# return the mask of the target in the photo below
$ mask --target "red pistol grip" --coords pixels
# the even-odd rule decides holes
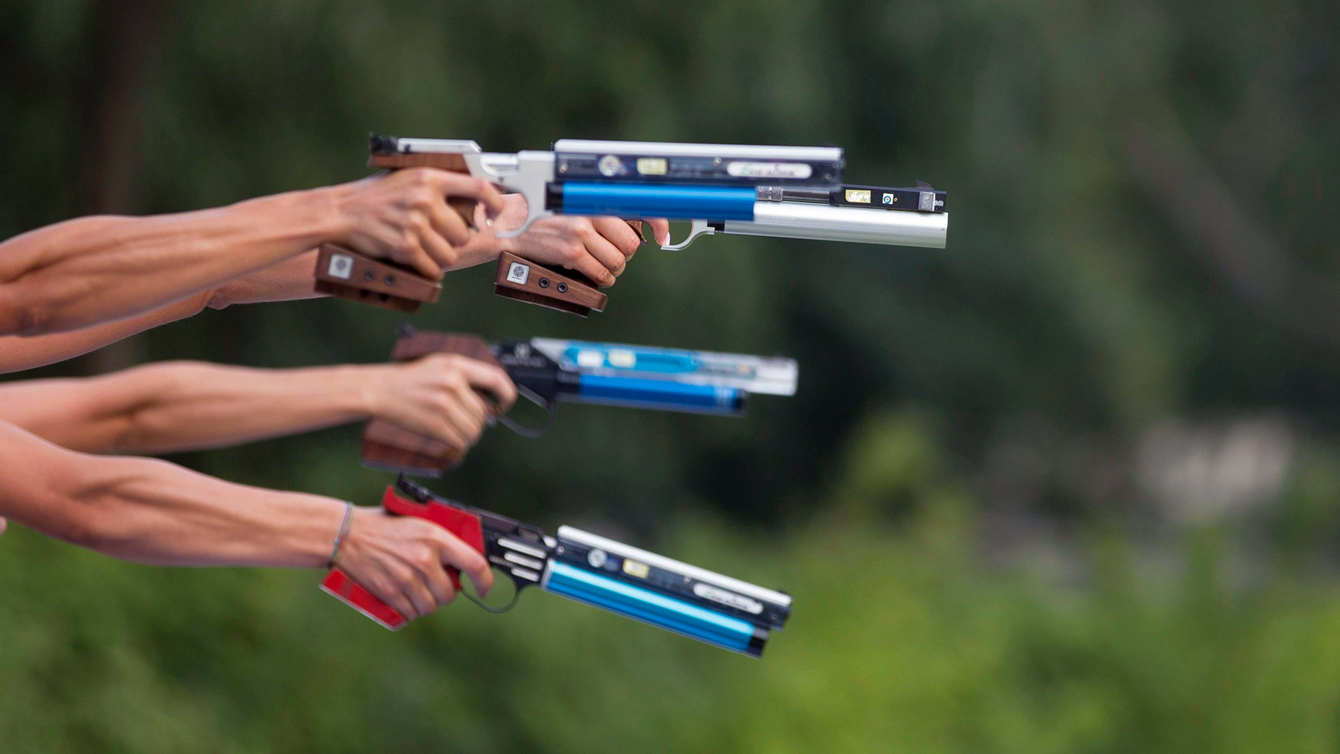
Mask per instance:
[[[478,516],[466,510],[433,500],[421,503],[400,496],[393,487],[388,487],[381,502],[388,513],[421,518],[443,527],[482,554],[484,550],[482,526]],[[321,588],[390,630],[398,630],[408,622],[406,618],[374,595],[337,567],[331,569],[321,583]],[[447,571],[456,589],[460,589],[459,570],[448,566]]]

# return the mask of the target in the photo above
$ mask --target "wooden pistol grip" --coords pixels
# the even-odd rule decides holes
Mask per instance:
[[[418,435],[382,419],[374,419],[366,424],[362,439],[362,463],[368,467],[401,472],[412,475],[437,477],[463,460],[465,453],[439,440]],[[453,353],[494,365],[500,366],[485,340],[473,335],[427,331],[412,331],[398,338],[392,354],[392,362],[412,361],[434,353]],[[496,402],[493,397],[481,392],[481,396],[491,407]]]
[[[595,284],[579,272],[568,270],[561,270],[524,259],[509,252],[504,252],[500,255],[495,275],[495,294],[502,296],[585,317],[593,311],[602,311],[607,301],[607,296],[598,291]]]
[[[596,284],[580,272],[560,269],[527,260],[505,251],[499,259],[495,275],[495,294],[502,296],[586,317],[593,311],[602,312],[608,297],[599,291]],[[624,220],[638,236],[641,243],[646,243],[642,220]]]
[[[382,259],[375,259],[349,249],[326,243],[321,248],[315,274],[315,291],[410,313],[417,312],[423,303],[435,303],[440,292],[440,283],[424,277],[414,270]],[[416,167],[429,167],[468,174],[468,169],[462,156],[449,154],[372,154],[368,162],[369,167],[388,170]],[[448,205],[459,215],[468,227],[474,227],[475,200],[453,196],[447,198]]]
[[[397,264],[369,257],[341,246],[326,243],[320,247],[314,273],[316,291],[409,313],[417,312],[422,304],[435,302],[439,297],[441,285]]]

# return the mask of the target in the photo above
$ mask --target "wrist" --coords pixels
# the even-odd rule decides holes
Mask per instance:
[[[348,365],[340,368],[343,379],[351,386],[347,392],[350,402],[349,409],[361,419],[379,418],[385,412],[386,402],[385,397],[390,388],[395,365],[389,364],[374,364],[372,365]]]
[[[352,233],[354,221],[348,209],[347,199],[352,192],[348,184],[342,184],[312,189],[305,192],[309,210],[312,214],[314,225],[320,229],[312,247],[326,242],[344,244]]]
[[[334,568],[338,563],[343,544],[346,542],[350,534],[354,510],[354,506],[352,502],[346,502],[345,507],[340,526],[335,536],[331,553],[327,566],[329,568]]]
[[[301,560],[292,564],[301,567],[325,568],[329,565],[335,538],[341,530],[349,503],[339,500],[322,496],[297,495],[298,497],[311,499],[314,505],[319,505],[319,515],[309,515],[309,523],[304,526],[292,526],[293,530],[304,529],[310,532],[302,535],[299,543],[295,543],[299,550],[297,557]],[[349,534],[346,532],[340,551],[345,552]]]
[[[378,507],[353,505],[349,510],[350,516],[348,529],[341,543],[338,560],[346,564],[355,563],[367,555],[369,544],[369,537],[375,538],[377,522],[372,519],[382,515],[382,508]]]

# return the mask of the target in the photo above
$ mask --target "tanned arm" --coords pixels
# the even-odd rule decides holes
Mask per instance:
[[[221,309],[236,304],[294,300],[321,296],[314,292],[312,277],[317,252],[313,251],[277,264],[205,292],[130,318],[73,331],[32,337],[0,336],[0,374],[32,369],[79,356],[143,331],[198,314],[206,308]]]
[[[54,537],[121,559],[152,564],[186,566],[252,566],[324,568],[346,507],[342,501],[311,495],[266,490],[223,482],[158,460],[88,456],[57,447],[19,429],[0,422],[0,511],[0,516]],[[484,591],[492,586],[491,570],[482,556],[441,528],[418,519],[387,516],[378,509],[358,508],[338,564],[363,586],[408,616],[426,615],[455,597],[443,564],[459,567]]]
[[[34,335],[73,330],[152,311],[331,242],[407,265],[433,278],[460,264],[457,248],[469,242],[472,233],[445,201],[448,195],[479,199],[487,214],[496,215],[504,209],[501,195],[489,183],[450,172],[428,169],[411,169],[337,186],[263,197],[216,209],[139,218],[103,216],[76,219],[28,232],[0,244],[0,334]]]
[[[205,308],[220,309],[236,304],[283,301],[317,297],[313,287],[314,250],[213,288],[126,319],[67,332],[30,337],[0,336],[0,374],[30,369],[73,358],[145,330],[198,314]],[[577,270],[604,286],[612,283],[638,248],[641,240],[623,221],[612,218],[557,217],[538,220],[527,233],[515,239],[498,239],[487,223],[484,209],[476,209],[476,232],[457,250],[452,269],[494,260],[504,249],[541,263],[554,264]],[[503,227],[524,219],[524,200],[505,196],[506,208],[497,225]],[[664,220],[649,221],[657,241],[668,242],[668,226]]]
[[[160,362],[94,378],[34,380],[0,384],[0,418],[68,449],[96,453],[160,453],[226,446],[377,417],[446,443],[462,454],[477,441],[493,412],[474,390],[479,389],[498,396],[504,410],[516,399],[515,386],[499,367],[456,355],[438,354],[411,363],[337,366],[286,370],[251,369],[194,362]]]

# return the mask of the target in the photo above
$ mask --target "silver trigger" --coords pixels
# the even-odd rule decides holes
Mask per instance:
[[[702,235],[711,235],[715,234],[715,229],[705,220],[691,220],[691,232],[685,240],[677,244],[666,244],[661,246],[662,250],[674,251],[679,251],[685,249],[698,237]]]

